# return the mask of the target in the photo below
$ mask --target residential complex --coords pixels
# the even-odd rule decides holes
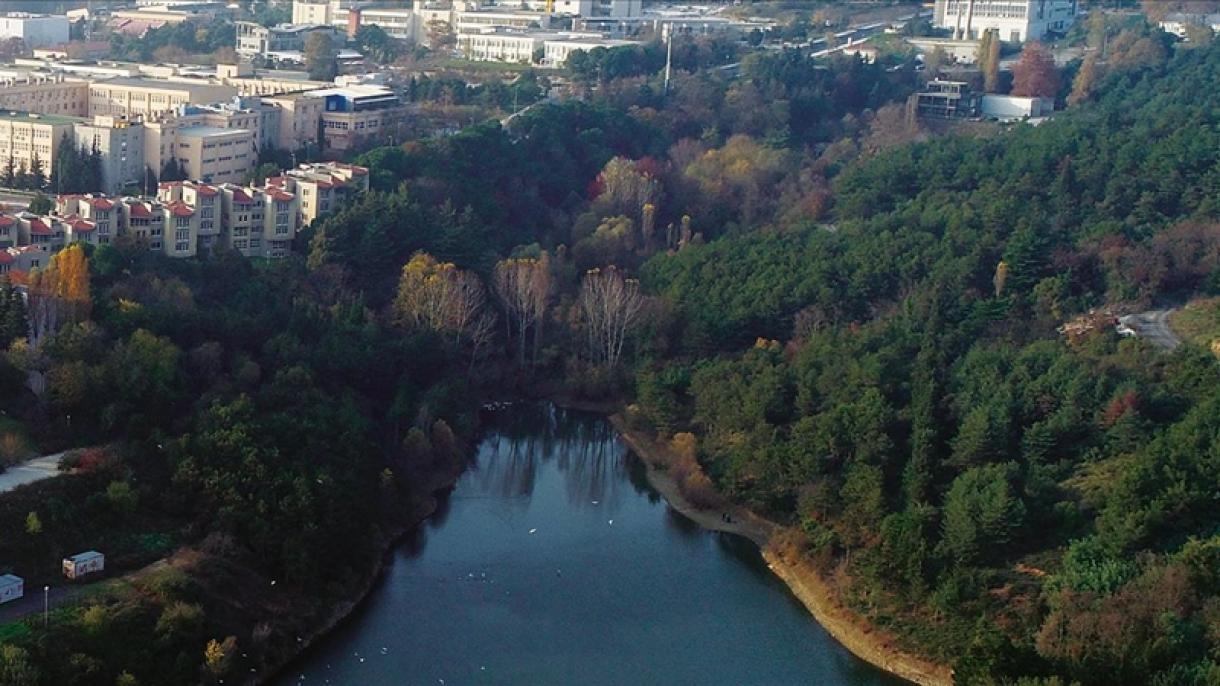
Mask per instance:
[[[46,266],[54,253],[72,243],[83,242],[99,247],[127,236],[159,254],[179,258],[210,254],[220,250],[233,250],[245,256],[272,259],[286,257],[299,230],[326,214],[337,211],[369,187],[369,169],[337,162],[304,164],[268,179],[264,186],[188,181],[159,183],[154,195],[116,196],[100,193],[62,195],[56,198],[54,210],[46,216],[25,212],[0,213],[0,274],[20,273]]]
[[[352,196],[368,190],[369,186],[368,169],[354,165],[335,163],[318,163],[314,164],[303,164],[296,168],[285,172],[280,176],[267,179],[267,186],[279,188],[300,195],[300,223],[302,227],[311,225],[318,217],[342,208]]]
[[[1041,39],[1049,33],[1063,33],[1073,24],[1077,13],[1077,0],[935,0],[933,22],[936,27],[953,30],[955,38],[975,39],[980,37],[988,30],[996,30],[1001,40],[1015,42]]]

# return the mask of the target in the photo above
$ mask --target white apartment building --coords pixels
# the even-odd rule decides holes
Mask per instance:
[[[1012,42],[1043,39],[1048,33],[1063,33],[1073,24],[1077,13],[1077,0],[935,0],[933,23],[937,28],[953,30],[955,38],[976,39],[989,30],[996,30],[1001,40]]]
[[[22,12],[12,12],[0,15],[0,39],[18,38],[24,42],[26,48],[31,48],[67,43],[69,39],[69,26],[67,17],[62,15],[35,14]]]
[[[241,182],[257,162],[257,151],[254,146],[253,132],[245,129],[227,129],[202,125],[190,125],[177,130],[174,154],[188,178],[210,183]]]

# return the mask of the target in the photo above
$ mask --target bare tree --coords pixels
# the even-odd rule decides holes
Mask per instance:
[[[469,341],[472,348],[472,365],[481,347],[489,341],[494,330],[495,316],[488,308],[486,289],[475,273],[457,268],[453,263],[439,263],[431,256],[422,252],[417,254],[404,266],[393,308],[395,319],[403,325],[425,328],[452,335],[454,346],[461,345],[463,340]]]
[[[494,272],[494,289],[507,314],[510,334],[517,338],[519,363],[524,365],[526,361],[527,337],[532,328],[534,339],[534,352],[536,356],[541,337],[541,325],[551,293],[551,281],[549,257],[545,252],[538,258],[510,258],[497,263]]]
[[[639,322],[644,302],[638,280],[626,278],[619,270],[612,266],[604,269],[595,269],[587,272],[582,282],[579,297],[580,306],[584,321],[590,356],[602,362],[608,368],[615,368],[620,361],[624,344],[629,333]]]

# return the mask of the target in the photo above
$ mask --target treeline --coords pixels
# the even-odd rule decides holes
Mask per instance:
[[[844,580],[841,592],[852,606],[914,646],[954,665],[957,684],[1212,684],[1218,671],[1215,610],[1218,606],[1217,409],[1220,368],[1209,351],[1188,346],[1170,354],[1113,333],[1113,320],[1094,308],[1212,292],[1220,282],[1220,216],[1215,201],[1220,168],[1214,83],[1220,69],[1220,50],[1213,46],[1111,63],[1088,103],[1038,127],[1019,127],[993,138],[950,137],[896,148],[850,165],[833,180],[831,224],[729,236],[650,259],[643,269],[645,286],[675,309],[665,336],[636,376],[640,419],[663,434],[695,430],[700,461],[723,492],[793,523],[804,535],[792,545]],[[1056,329],[1079,315],[1069,337]]]
[[[418,486],[463,460],[462,437],[470,431],[470,400],[464,388],[466,359],[453,357],[428,333],[394,334],[360,295],[324,272],[309,273],[295,260],[256,266],[236,254],[191,262],[162,259],[135,241],[125,240],[92,251],[73,246],[56,254],[47,268],[31,275],[29,315],[36,337],[16,336],[0,362],[4,409],[46,447],[70,437],[83,444],[113,446],[77,457],[78,475],[39,484],[5,498],[0,524],[11,535],[0,542],[0,558],[31,585],[58,579],[59,558],[89,547],[105,549],[114,574],[129,570],[185,544],[199,556],[163,587],[151,577],[142,592],[114,592],[57,612],[48,630],[37,621],[19,625],[0,660],[24,664],[25,684],[113,683],[123,672],[143,683],[189,683],[229,677],[291,653],[294,636],[348,595],[378,559],[381,531],[411,511]],[[277,621],[271,614],[249,621],[271,597],[294,609]],[[5,324],[25,314],[5,295]],[[252,608],[249,616],[226,609],[226,595]],[[37,396],[22,383],[31,375],[44,380]]]

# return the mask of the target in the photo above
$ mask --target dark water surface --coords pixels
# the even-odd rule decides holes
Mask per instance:
[[[707,532],[669,508],[645,482],[643,466],[618,440],[604,419],[542,405],[519,405],[497,413],[473,463],[435,517],[394,551],[392,565],[360,611],[283,676],[277,684],[341,684],[355,686],[501,684],[626,684],[888,686],[899,683],[856,659],[831,639],[766,567],[752,542],[735,536]]]

